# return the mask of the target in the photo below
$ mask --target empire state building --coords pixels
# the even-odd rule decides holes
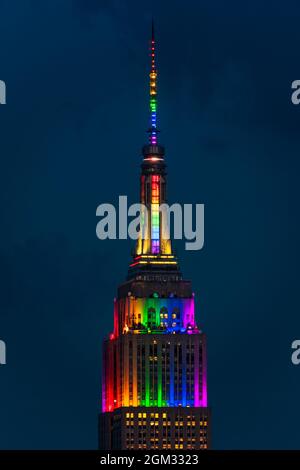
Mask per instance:
[[[102,411],[99,417],[99,448],[103,450],[124,449],[206,449],[210,447],[210,412],[208,407],[207,382],[206,338],[204,333],[197,327],[194,308],[194,295],[190,281],[183,278],[169,237],[163,236],[166,222],[159,206],[167,202],[167,179],[164,147],[158,143],[157,112],[157,83],[156,46],[153,27],[150,45],[150,108],[149,141],[142,150],[140,185],[140,202],[148,209],[141,216],[141,229],[126,281],[119,286],[114,303],[114,330],[103,342],[102,392]]]

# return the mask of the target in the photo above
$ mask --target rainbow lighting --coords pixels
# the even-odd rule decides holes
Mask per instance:
[[[151,61],[151,68],[149,76],[150,78],[150,114],[151,118],[150,120],[149,139],[149,143],[153,145],[157,145],[157,132],[158,134],[157,125],[157,72],[155,62],[155,46],[154,31],[154,27],[152,24],[152,36],[150,49]]]
[[[160,298],[157,293],[153,293],[151,297],[147,298],[140,298],[130,295],[115,301],[114,322],[114,329],[113,338],[117,338],[119,335],[127,333],[138,334],[170,334],[176,333],[181,334],[185,333],[190,334],[198,334],[199,332],[195,322],[194,303],[194,297],[188,298],[178,298],[174,297],[164,298]]]
[[[160,222],[159,220],[160,216],[159,209],[160,201],[159,190],[160,192],[159,186],[160,184],[159,175],[154,175],[150,178],[152,179],[151,186],[152,201],[151,202],[151,232],[152,254],[158,254],[160,250]]]
[[[181,414],[183,409],[190,408],[190,412],[186,411],[187,420],[183,423],[185,436],[189,436],[191,421],[197,429],[198,441],[186,438],[186,447],[179,441],[170,447],[163,448],[207,448],[207,437],[204,429],[208,424],[208,411],[206,353],[206,336],[197,325],[195,314],[195,298],[190,281],[183,278],[172,245],[169,234],[165,229],[164,213],[160,213],[160,205],[167,202],[167,178],[164,149],[157,141],[157,71],[155,61],[155,49],[154,30],[152,26],[150,86],[150,118],[149,141],[143,148],[140,183],[140,201],[147,210],[141,213],[141,229],[129,268],[126,281],[119,285],[117,295],[114,301],[114,325],[112,333],[105,339],[103,347],[102,394],[102,427],[111,422],[115,427],[123,411],[130,419],[121,425],[137,427],[139,422],[133,420],[134,416],[146,418],[137,437],[132,437],[122,448],[157,448],[152,442],[151,415],[168,417],[168,421]],[[142,435],[145,431],[146,420],[149,425],[149,434],[147,439],[141,444]],[[123,435],[135,435],[135,430],[127,431]],[[163,425],[158,425],[159,432],[163,432]],[[159,439],[162,443],[166,438],[162,434]],[[175,418],[170,426],[175,428],[176,422]]]

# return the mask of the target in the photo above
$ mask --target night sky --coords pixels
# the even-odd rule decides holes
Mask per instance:
[[[213,447],[220,449],[300,448],[300,366],[291,365],[291,341],[300,338],[299,268],[300,264],[299,231],[300,162],[299,147],[300,108],[291,103],[291,82],[300,78],[299,46],[300,38],[300,7],[298,1],[199,1],[43,0],[0,0],[0,79],[7,83],[7,106],[0,106],[0,223],[0,338],[7,344],[7,365],[0,368],[0,449],[84,449],[97,447],[97,415],[100,401],[101,341],[112,328],[113,302],[118,284],[125,279],[133,245],[131,241],[99,241],[96,237],[96,207],[103,202],[117,203],[118,195],[128,195],[131,204],[138,199],[141,146],[146,142],[148,77],[148,44],[152,14],[155,19],[158,45],[160,141],[166,145],[168,169],[168,194],[170,202],[205,203],[205,248],[197,252],[185,251],[183,241],[175,244],[184,276],[194,282],[198,321],[208,335],[209,399],[213,415]]]

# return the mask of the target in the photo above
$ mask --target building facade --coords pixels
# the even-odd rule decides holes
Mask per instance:
[[[160,205],[166,203],[166,168],[164,147],[158,143],[157,114],[157,72],[155,60],[155,43],[153,27],[150,47],[151,64],[150,75],[150,112],[149,143],[143,147],[142,154],[140,189],[140,200],[145,209],[141,214],[141,228],[132,262],[129,268],[127,280],[119,286],[117,296],[114,302],[114,330],[104,342],[103,348],[102,395],[102,412],[99,418],[99,448],[104,450],[117,449],[207,449],[210,445],[210,413],[207,396],[206,335],[198,329],[195,318],[194,299],[191,282],[183,279],[176,256],[173,251],[168,229],[169,225],[166,214],[160,210]]]

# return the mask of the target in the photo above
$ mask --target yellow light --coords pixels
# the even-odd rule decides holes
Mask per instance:
[[[159,257],[161,259],[173,259],[174,257],[174,255],[159,255],[161,256],[155,255],[146,255],[144,254],[140,256],[140,258],[147,259],[157,259]]]
[[[177,262],[175,261],[151,261],[150,264],[177,264]]]
[[[140,264],[161,264],[166,265],[166,264],[170,265],[175,265],[178,263],[175,261],[169,261],[167,258],[166,261],[156,261],[148,260],[150,261],[138,260],[137,263]]]

